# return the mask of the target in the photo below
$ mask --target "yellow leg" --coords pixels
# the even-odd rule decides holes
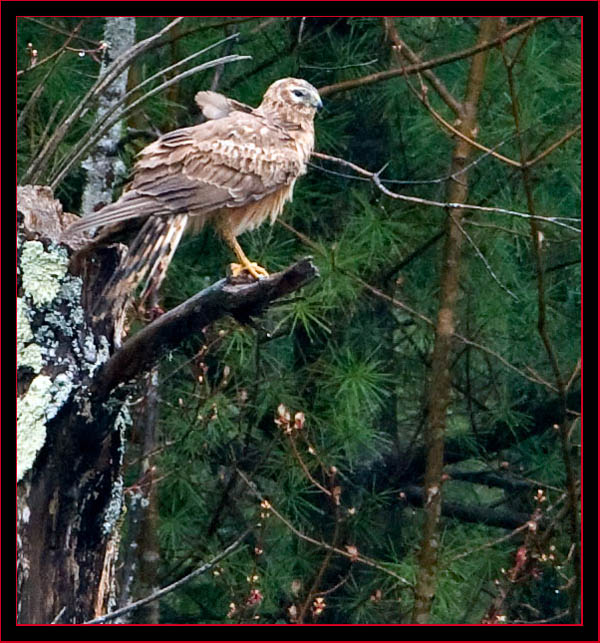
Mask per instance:
[[[233,277],[239,276],[242,272],[246,271],[251,274],[254,278],[258,279],[270,275],[265,269],[256,263],[250,261],[243,251],[236,238],[231,231],[229,226],[225,224],[220,229],[221,234],[226,242],[235,254],[240,263],[238,264],[233,263],[229,265]]]

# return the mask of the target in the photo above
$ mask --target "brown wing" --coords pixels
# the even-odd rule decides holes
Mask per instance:
[[[144,218],[152,215],[169,216],[188,214],[194,217],[202,217],[222,208],[237,208],[256,201],[277,190],[291,184],[303,169],[304,160],[300,158],[289,135],[260,116],[235,111],[230,115],[195,127],[179,129],[166,134],[143,150],[136,165],[133,182],[118,201],[82,218],[68,229],[72,231],[110,225],[134,218]]]

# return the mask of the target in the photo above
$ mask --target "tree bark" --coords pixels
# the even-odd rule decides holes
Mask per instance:
[[[450,374],[452,337],[454,332],[460,270],[463,210],[456,209],[449,212],[447,218],[447,234],[443,257],[440,298],[435,334],[435,342],[432,358],[427,407],[427,419],[425,427],[426,461],[424,488],[425,500],[425,513],[421,544],[418,558],[419,564],[412,619],[416,623],[425,623],[429,620],[436,584],[439,543],[439,520],[441,509],[444,444],[447,410],[450,401],[451,383]],[[470,138],[476,137],[477,125],[477,104],[483,85],[488,50],[484,49],[473,56],[464,100],[462,104],[458,130]],[[465,203],[468,195],[467,174],[464,170],[471,152],[471,145],[462,138],[456,142],[451,165],[451,175],[458,175],[461,179],[449,182],[446,198],[448,203]],[[498,29],[499,17],[482,17],[480,24],[478,46],[493,39]]]
[[[69,261],[73,249],[60,244],[61,233],[76,217],[63,212],[48,187],[23,186],[18,192],[18,317],[17,505],[17,623],[83,623],[116,607],[114,567],[118,551],[123,501],[122,463],[125,429],[130,421],[125,402],[127,391],[117,385],[152,367],[166,348],[173,348],[224,315],[234,315],[243,321],[263,310],[271,301],[298,289],[317,276],[317,270],[307,258],[284,271],[258,282],[234,284],[224,279],[155,321],[118,349],[112,344],[115,320],[105,316],[99,324],[89,311],[120,260],[122,245],[104,248],[81,266]]]
[[[118,173],[125,174],[125,168],[117,154],[123,124],[119,121],[106,132],[94,147],[90,154],[82,163],[82,167],[87,170],[86,184],[82,198],[82,214],[89,214],[112,202],[112,190]],[[104,41],[108,46],[101,65],[100,75],[104,74],[111,63],[121,55],[132,48],[135,42],[136,19],[132,17],[107,17],[104,32]],[[126,93],[127,87],[128,70],[126,69],[100,96],[96,120],[100,120],[109,112],[119,113],[122,108],[115,107]]]

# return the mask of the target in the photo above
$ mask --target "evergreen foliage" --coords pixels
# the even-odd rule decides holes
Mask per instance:
[[[313,255],[322,277],[247,326],[227,318],[190,340],[160,363],[158,443],[152,460],[157,470],[161,587],[212,558],[248,526],[254,526],[246,547],[160,602],[160,620],[166,623],[401,623],[410,619],[423,509],[408,496],[407,487],[422,484],[423,426],[434,329],[409,310],[436,322],[446,208],[392,199],[345,166],[314,158],[308,174],[300,179],[280,223],[245,234],[240,240],[249,257],[275,272],[308,253]],[[529,515],[541,511],[545,542],[523,529],[508,539],[510,528],[449,515],[442,516],[439,577],[431,621],[445,623],[569,621],[566,585],[572,574],[568,528],[551,523],[565,506],[565,470],[557,417],[540,425],[535,410],[556,401],[552,367],[537,330],[539,295],[529,220],[499,212],[468,211],[466,221],[456,332],[488,350],[456,340],[446,439],[461,455],[448,463],[444,502]],[[205,54],[201,61],[236,52],[253,58],[222,67],[217,90],[255,106],[272,80],[287,76],[303,77],[318,88],[388,70],[396,65],[379,17],[286,19],[188,18],[159,45],[136,60],[131,72],[139,81],[238,30],[240,38]],[[414,73],[324,96],[325,111],[316,121],[316,150],[378,173],[387,189],[408,196],[442,202],[455,139],[414,96],[422,90]],[[568,382],[580,355],[579,191],[580,147],[577,133],[530,168],[532,195],[538,216],[561,217],[562,226],[540,220],[547,328],[563,380]],[[516,57],[513,70],[525,155],[533,159],[580,123],[580,20],[555,17],[504,43],[508,58]],[[91,54],[72,51],[30,70],[29,41],[38,52],[38,61],[60,48],[81,18],[21,18],[18,27],[18,110],[30,107],[18,135],[18,170],[20,177],[51,132],[95,81],[99,66]],[[149,99],[135,112],[136,127],[124,132],[122,159],[131,168],[135,153],[161,132],[200,122],[193,94],[212,85],[216,69],[208,69]],[[167,310],[221,277],[230,258],[226,246],[209,230],[183,240],[163,286],[161,305]],[[503,52],[491,48],[479,113],[478,142],[504,156],[520,160]],[[468,179],[470,204],[528,213],[528,203],[521,170],[477,149]],[[431,60],[475,45],[477,18],[395,18],[396,30],[421,60]],[[463,96],[470,60],[469,56],[431,69],[455,97]],[[515,493],[506,487],[452,480],[453,471],[507,474],[532,484]],[[95,122],[92,108],[73,126],[59,145],[42,180],[48,180],[61,159]],[[76,168],[57,188],[66,210],[77,212],[86,172]],[[104,20],[87,17],[70,48],[98,49]],[[132,436],[125,483],[134,489],[142,449]],[[168,18],[137,18],[138,41],[165,27]],[[451,124],[455,116],[430,86],[427,96],[432,108]],[[576,401],[568,410],[574,462],[579,460]],[[520,546],[528,547],[531,566],[512,575]],[[508,29],[525,20],[508,18]],[[490,439],[502,446],[490,452]],[[580,388],[575,374],[570,391]]]

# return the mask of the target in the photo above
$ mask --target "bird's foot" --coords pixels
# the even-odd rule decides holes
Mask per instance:
[[[233,263],[229,265],[230,276],[234,279],[241,277],[248,273],[257,280],[269,276],[269,273],[262,267],[256,263],[252,262],[248,262],[247,264],[241,264]]]

